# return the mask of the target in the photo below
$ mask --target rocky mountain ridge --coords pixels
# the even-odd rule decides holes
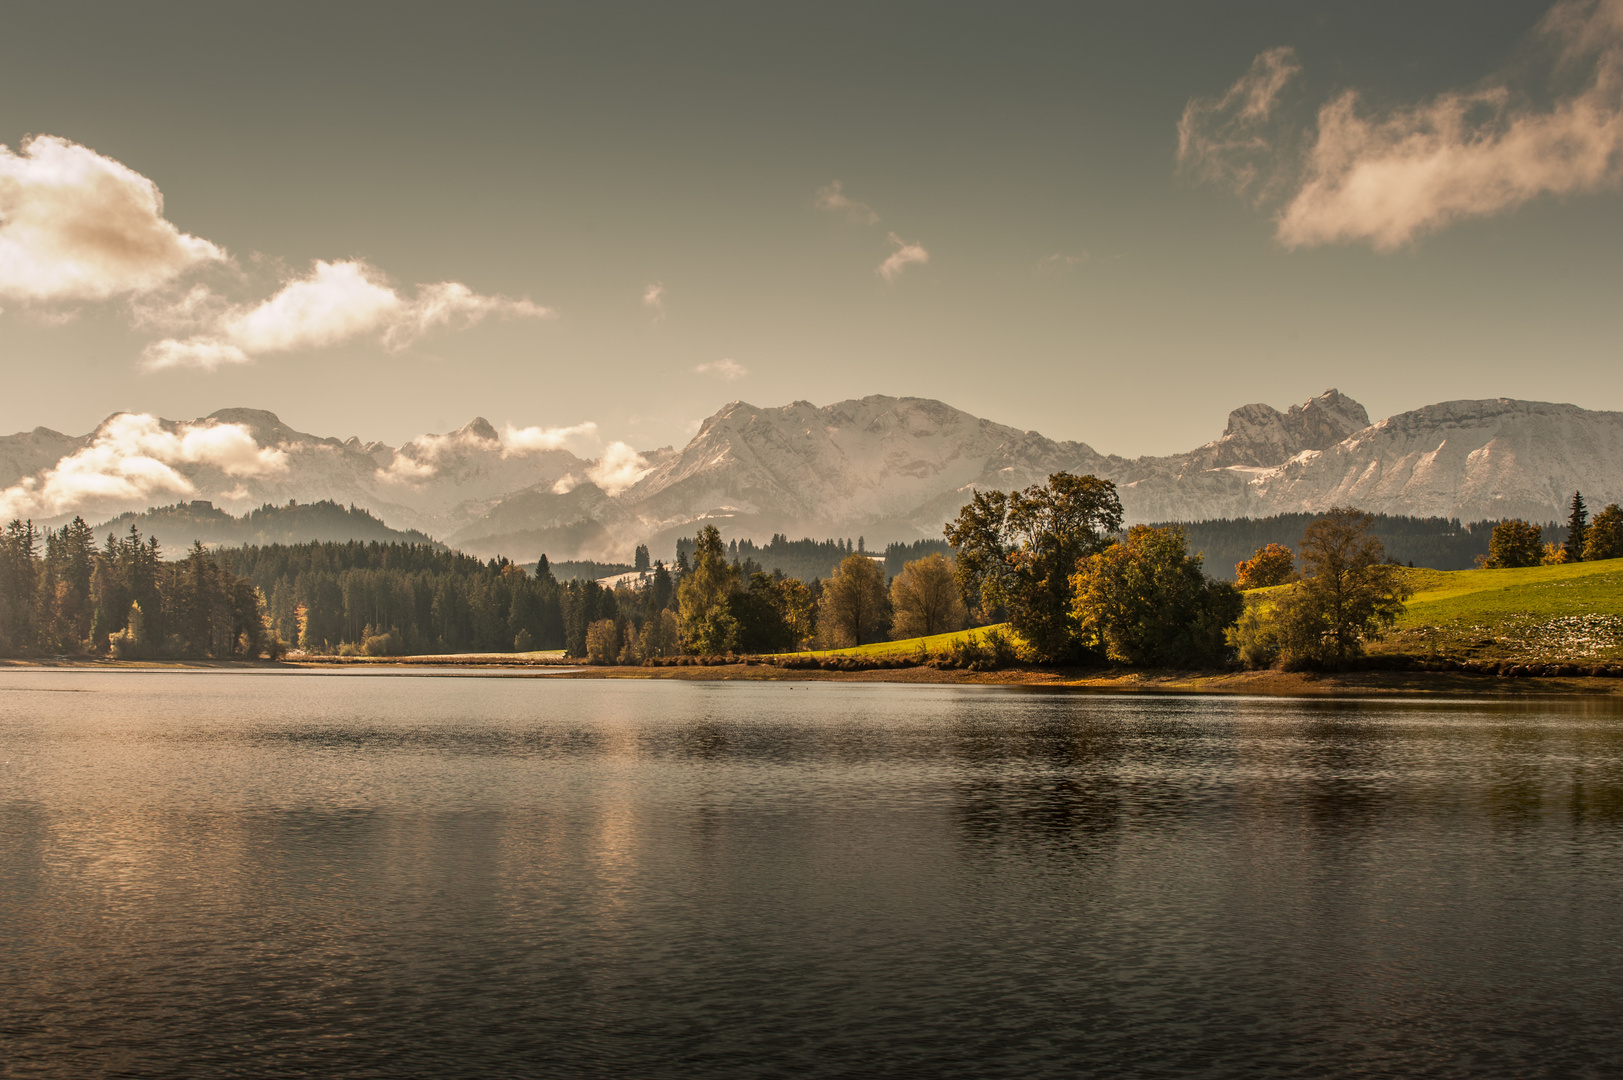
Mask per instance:
[[[547,439],[499,431],[481,417],[451,433],[422,436],[401,447],[303,434],[261,410],[227,409],[188,423],[119,414],[82,438],[41,429],[0,438],[0,514],[53,522],[77,512],[95,520],[181,498],[205,498],[239,512],[266,503],[328,499],[368,508],[396,528],[415,528],[473,553],[521,558],[622,557],[639,541],[664,551],[706,519],[734,536],[866,536],[870,544],[935,536],[974,490],[1023,488],[1061,469],[1102,475],[1117,482],[1130,521],[1206,519],[1317,511],[1349,503],[1375,512],[1481,520],[1501,517],[1558,518],[1573,490],[1583,490],[1593,506],[1623,499],[1623,415],[1560,404],[1497,399],[1438,403],[1371,423],[1363,405],[1332,389],[1284,412],[1259,403],[1234,409],[1221,436],[1184,454],[1129,459],[999,424],[930,399],[872,396],[820,407],[804,401],[767,409],[735,400],[707,419],[687,446],[588,460]]]

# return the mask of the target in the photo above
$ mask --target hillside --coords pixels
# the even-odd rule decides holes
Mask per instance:
[[[325,501],[307,504],[266,505],[237,518],[206,501],[192,501],[120,515],[95,527],[97,536],[127,533],[133,525],[142,535],[156,537],[170,554],[178,554],[197,540],[210,547],[351,541],[413,543],[444,547],[420,531],[393,529],[364,509]]]

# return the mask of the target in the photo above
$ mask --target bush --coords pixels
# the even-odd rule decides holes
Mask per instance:
[[[1248,604],[1247,608],[1235,625],[1227,631],[1227,640],[1244,666],[1253,670],[1270,667],[1278,660],[1281,648],[1278,625],[1270,612],[1266,612],[1260,604]]]
[[[363,655],[370,657],[380,657],[400,655],[403,651],[401,643],[397,635],[392,630],[363,637],[360,650]]]

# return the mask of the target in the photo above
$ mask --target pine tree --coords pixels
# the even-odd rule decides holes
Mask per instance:
[[[1585,535],[1587,530],[1588,514],[1581,492],[1575,492],[1570,507],[1570,514],[1568,524],[1568,535],[1564,548],[1564,562],[1578,562],[1583,560]]]

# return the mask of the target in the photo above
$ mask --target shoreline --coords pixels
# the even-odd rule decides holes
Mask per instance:
[[[980,672],[922,667],[845,671],[783,668],[759,662],[729,664],[650,667],[591,667],[552,660],[500,659],[504,653],[390,658],[335,658],[284,660],[162,660],[122,661],[85,657],[0,659],[0,670],[58,669],[130,671],[277,671],[317,673],[359,669],[405,674],[428,667],[436,674],[476,677],[480,675],[565,679],[660,679],[686,681],[848,682],[1021,687],[1076,690],[1110,694],[1207,694],[1227,696],[1323,697],[1436,696],[1506,699],[1538,697],[1623,697],[1623,679],[1581,676],[1533,676],[1512,678],[1463,672],[1387,671],[1320,673],[1275,671],[1185,671],[1018,668]]]

